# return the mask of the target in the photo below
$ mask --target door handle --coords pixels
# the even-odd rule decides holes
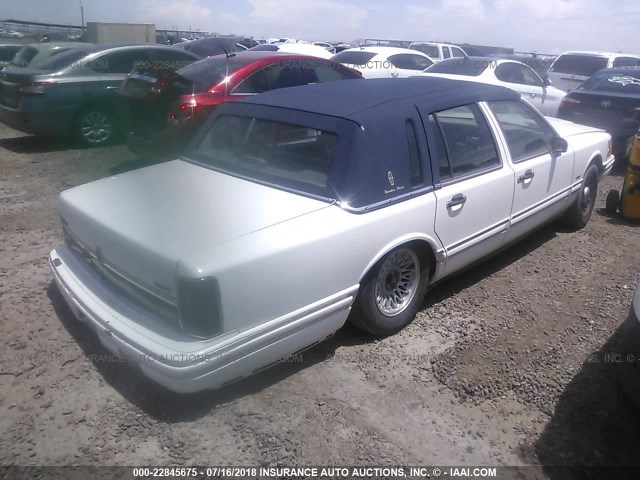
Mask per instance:
[[[467,198],[464,194],[455,194],[447,203],[447,208],[451,208],[456,206],[460,206],[464,204],[466,202]]]
[[[121,88],[118,86],[108,86],[107,85],[106,90],[111,91],[117,91]]]
[[[535,98],[536,97],[536,93],[535,92],[531,92],[530,94],[531,98]]]
[[[395,71],[391,71],[390,74],[391,76],[395,78],[396,77],[398,77],[399,73]]]
[[[521,176],[517,178],[517,183],[528,183],[535,175],[535,173],[530,169],[525,171],[524,175]]]

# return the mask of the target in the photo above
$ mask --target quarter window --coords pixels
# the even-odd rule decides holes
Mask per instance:
[[[496,117],[503,132],[510,151],[512,161],[516,163],[551,152],[551,140],[555,134],[540,115],[533,108],[521,101],[495,101],[488,104]]]
[[[491,130],[477,105],[467,105],[435,113],[436,118],[444,139],[452,177],[457,177],[467,175],[501,165]]]

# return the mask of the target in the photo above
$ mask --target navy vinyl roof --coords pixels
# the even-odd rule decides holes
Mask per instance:
[[[419,104],[423,111],[435,111],[481,101],[510,100],[520,98],[519,93],[503,87],[479,83],[433,77],[414,77],[395,79],[342,80],[274,90],[240,100],[238,102],[269,106],[273,106],[357,120],[366,117],[365,110],[391,103],[389,110],[393,110],[393,105],[406,107],[407,103]]]

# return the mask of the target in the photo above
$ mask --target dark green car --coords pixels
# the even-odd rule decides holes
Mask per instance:
[[[121,96],[117,94],[126,75],[133,70],[176,70],[199,59],[196,55],[181,49],[157,45],[141,45],[123,46],[93,45],[88,53],[85,49],[72,49],[54,56],[32,68],[7,67],[0,72],[0,121],[17,130],[27,133],[54,136],[74,136],[86,146],[99,146],[111,143],[126,126],[128,115],[126,103]]]

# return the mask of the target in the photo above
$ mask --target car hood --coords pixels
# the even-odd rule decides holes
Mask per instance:
[[[565,120],[557,118],[551,117],[545,117],[547,121],[551,124],[561,137],[565,138],[570,136],[588,133],[597,132],[603,132],[603,130],[597,128],[584,125],[578,124]]]
[[[181,259],[290,219],[327,207],[328,203],[234,177],[180,160],[176,160],[103,179],[68,190],[61,194],[59,208],[66,234],[83,249],[129,280],[169,300],[175,299],[175,280],[176,268]]]

